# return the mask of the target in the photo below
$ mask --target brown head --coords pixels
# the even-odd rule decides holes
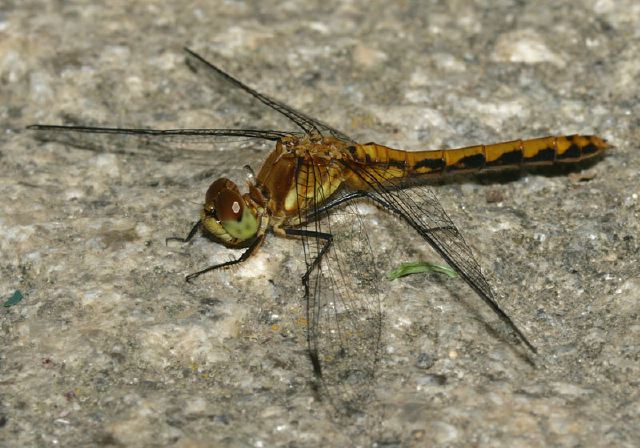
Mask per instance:
[[[242,196],[236,184],[227,178],[220,178],[212,183],[206,192],[205,201],[201,214],[201,222],[205,229],[228,246],[242,246],[250,243],[257,234],[259,228],[257,212],[251,204],[247,203],[247,199]]]

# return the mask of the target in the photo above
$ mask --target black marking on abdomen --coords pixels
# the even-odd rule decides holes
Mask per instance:
[[[486,162],[486,168],[505,166],[517,166],[521,165],[523,158],[523,154],[520,148],[512,151],[503,153],[501,156],[494,160]]]
[[[593,143],[589,143],[583,147],[582,150],[582,154],[583,156],[587,156],[596,153],[600,152],[599,151],[598,147]]]
[[[525,163],[553,162],[555,160],[556,152],[554,148],[547,147],[547,148],[541,150],[537,152],[534,156],[524,159]]]
[[[448,172],[460,170],[478,170],[483,168],[485,164],[485,158],[484,154],[475,154],[470,156],[464,157],[458,160],[455,164],[447,166],[446,170]]]
[[[557,154],[556,159],[557,160],[570,159],[579,159],[581,156],[581,151],[580,146],[575,143],[572,143],[568,149],[562,153],[561,154]]]
[[[414,170],[418,170],[423,168],[427,168],[431,172],[439,172],[443,170],[445,166],[444,160],[440,159],[423,159],[415,164]]]
[[[391,167],[395,167],[403,169],[403,170],[406,169],[407,164],[406,160],[401,160],[391,159],[387,162],[387,166]]]

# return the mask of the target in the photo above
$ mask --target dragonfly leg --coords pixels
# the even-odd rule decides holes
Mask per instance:
[[[257,237],[245,251],[241,255],[238,259],[233,260],[219,264],[211,266],[197,272],[187,275],[184,279],[189,282],[194,279],[205,273],[215,270],[229,267],[230,266],[241,263],[247,260],[260,246],[264,240],[266,234],[262,234]]]
[[[308,263],[306,272],[302,277],[302,282],[305,290],[304,296],[307,303],[307,314],[306,318],[309,325],[309,329],[307,336],[308,351],[316,377],[322,377],[322,371],[317,344],[317,338],[314,337],[315,329],[314,323],[316,319],[312,314],[316,306],[310,302],[313,300],[309,283],[310,276],[314,269],[318,268],[322,258],[329,250],[333,242],[333,235],[328,233],[299,229],[286,228],[285,231],[286,235],[312,238],[316,240],[323,240],[324,243],[312,262]]]
[[[182,243],[186,243],[190,241],[194,236],[197,232],[201,226],[201,221],[199,220],[192,228],[186,237],[183,238],[174,236],[166,238],[165,240],[165,244],[166,244],[170,241],[178,241]]]

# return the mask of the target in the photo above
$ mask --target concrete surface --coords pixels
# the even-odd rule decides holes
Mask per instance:
[[[0,172],[0,293],[5,301],[18,289],[26,296],[18,305],[1,308],[0,393],[0,445],[7,446],[602,446],[640,445],[639,268],[640,7],[636,1],[524,2],[506,0],[437,2],[320,1],[254,2],[231,1],[139,2],[3,2],[0,6]],[[294,322],[302,307],[300,247],[296,241],[271,237],[254,258],[242,266],[185,284],[184,274],[240,254],[199,236],[192,245],[164,244],[165,237],[185,234],[197,217],[206,186],[221,175],[243,182],[246,163],[258,170],[269,148],[263,145],[232,142],[189,147],[103,139],[73,145],[42,141],[23,127],[33,123],[71,123],[169,128],[265,126],[291,128],[185,68],[182,46],[194,48],[255,87],[331,123],[355,138],[409,149],[451,147],[554,134],[598,133],[615,145],[605,159],[568,174],[557,170],[453,180],[434,187],[444,207],[462,230],[500,296],[500,303],[540,350],[533,368],[521,350],[500,336],[506,330],[462,282],[425,274],[379,285],[386,313],[383,350],[370,401],[362,412],[343,416],[316,391],[303,336]],[[379,258],[388,264],[434,256],[416,245],[413,233],[379,211],[365,210],[364,218]]]

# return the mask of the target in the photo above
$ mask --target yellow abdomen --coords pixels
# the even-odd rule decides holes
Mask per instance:
[[[454,149],[418,151],[407,151],[394,149],[373,143],[351,146],[350,151],[356,163],[362,164],[359,170],[364,170],[377,181],[381,181],[405,177],[432,175],[440,175],[448,173],[469,172],[490,169],[504,169],[528,166],[574,163],[602,154],[608,146],[606,141],[597,136],[569,135],[571,136],[554,136],[525,140],[517,140],[487,145],[480,145]]]

